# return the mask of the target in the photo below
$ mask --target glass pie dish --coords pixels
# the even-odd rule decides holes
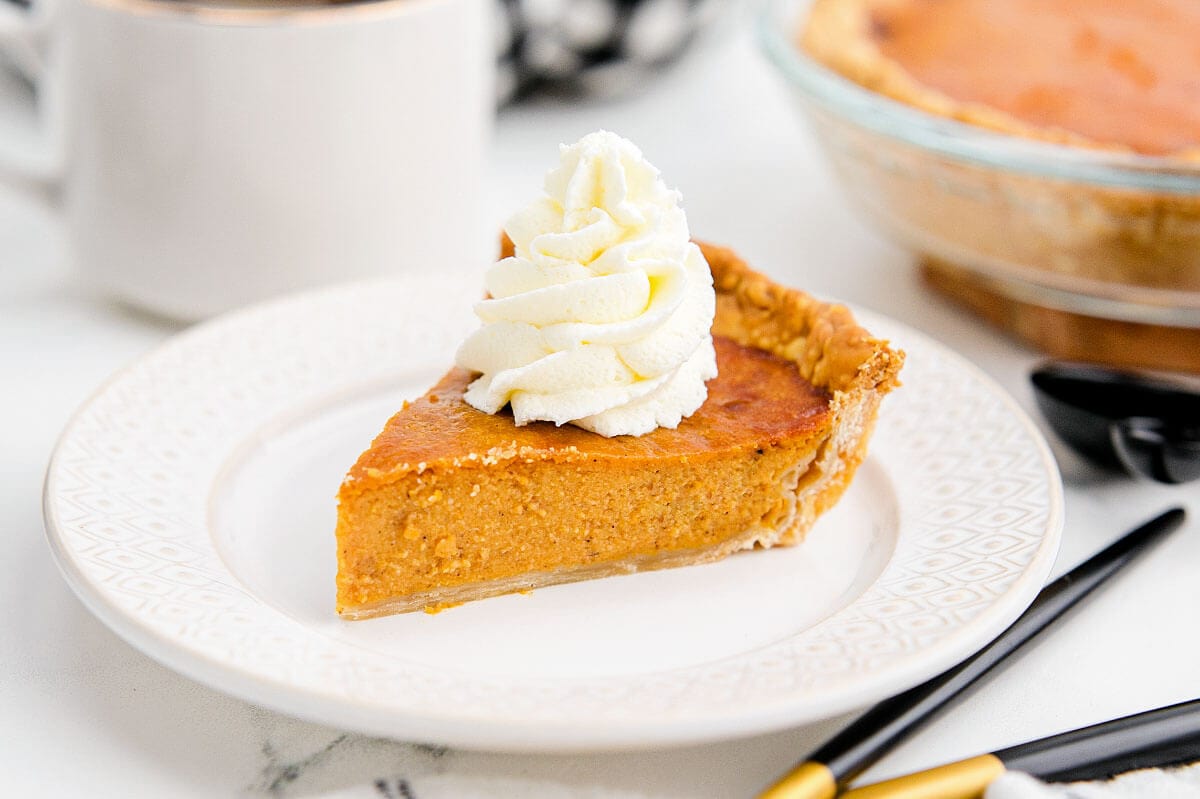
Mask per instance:
[[[987,130],[899,103],[852,82],[814,60],[799,47],[799,35],[812,0],[768,0],[759,21],[760,42],[810,123],[851,199],[884,231],[917,254],[928,282],[1020,337],[1059,356],[1120,364],[1200,371],[1200,161],[1060,145]]]

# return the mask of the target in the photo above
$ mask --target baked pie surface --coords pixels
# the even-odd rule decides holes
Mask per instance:
[[[719,369],[703,406],[675,429],[660,428],[643,436],[606,438],[575,427],[538,422],[518,427],[507,414],[488,415],[468,406],[462,396],[473,375],[455,367],[432,390],[397,413],[349,472],[339,491],[337,609],[344,618],[356,619],[441,606],[570,581],[716,560],[740,549],[796,544],[818,516],[841,496],[864,456],[881,398],[895,386],[904,356],[860,327],[848,310],[773,283],[750,269],[729,249],[700,245],[713,272],[718,308],[713,326]]]
[[[1130,151],[1145,155],[1200,159],[1200,103],[1196,103],[1196,74],[1200,73],[1200,50],[1195,45],[1200,23],[1200,5],[1186,0],[859,0],[816,0],[802,34],[801,46],[819,61],[867,88],[936,115],[1027,138],[1081,147]]]

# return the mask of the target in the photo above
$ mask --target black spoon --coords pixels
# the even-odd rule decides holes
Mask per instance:
[[[1035,370],[1031,377],[1039,407],[1058,435],[1081,455],[1098,464],[1164,483],[1179,484],[1200,478],[1200,392],[1167,380],[1098,366],[1063,362],[1050,362]]]

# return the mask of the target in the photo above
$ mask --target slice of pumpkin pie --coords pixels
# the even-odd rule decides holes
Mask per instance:
[[[845,489],[863,458],[882,396],[895,386],[904,356],[860,327],[847,309],[774,284],[727,249],[690,242],[677,199],[632,144],[602,131],[562,151],[562,165],[547,177],[548,196],[508,225],[504,257],[487,275],[489,297],[476,310],[485,324],[462,345],[456,366],[430,391],[398,412],[351,469],[339,492],[337,610],[344,618],[359,619],[451,604],[583,579],[714,561],[740,549],[794,544]]]

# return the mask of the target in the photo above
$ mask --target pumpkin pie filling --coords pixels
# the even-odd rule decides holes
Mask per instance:
[[[800,35],[800,46],[818,60],[865,87],[932,113],[1019,136],[1084,147],[1124,150],[1147,155],[1195,158],[1200,151],[1200,48],[1196,34],[1200,29],[1200,6],[1190,0],[816,0]]]
[[[743,531],[787,512],[773,488],[799,467],[793,451],[805,445],[829,417],[828,396],[801,380],[794,365],[782,358],[718,337],[716,344],[720,376],[710,382],[708,401],[675,430],[660,428],[642,437],[601,438],[582,429],[539,422],[516,428],[509,414],[483,415],[462,400],[471,374],[458,368],[393,420],[351,472],[352,479],[373,475],[382,479],[404,465],[425,464],[425,469],[400,494],[375,496],[353,511],[375,522],[356,525],[344,542],[348,570],[359,575],[352,605],[371,605],[390,595],[394,575],[404,574],[405,590],[419,594],[471,582],[567,567],[586,573],[589,567],[631,557],[647,565],[659,551],[699,550],[719,544],[730,525]],[[502,470],[483,479],[479,473],[495,463],[539,467],[536,483],[524,469]],[[622,475],[623,490],[612,491],[612,475]],[[705,468],[702,487],[696,468]]]
[[[883,55],[902,66],[915,80],[960,102],[987,105],[1034,127],[1060,129],[1093,141],[1127,147],[1143,154],[1166,155],[1200,144],[1200,5],[1190,0],[904,0],[882,0],[870,6],[870,33]]]

